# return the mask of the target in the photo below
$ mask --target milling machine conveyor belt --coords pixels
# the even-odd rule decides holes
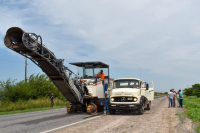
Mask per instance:
[[[37,35],[34,33],[28,33],[24,32],[21,28],[15,27],[11,27],[13,28],[8,29],[6,34],[4,38],[4,42],[7,47],[16,52],[28,58],[41,68],[47,75],[63,95],[70,103],[77,104],[83,104],[83,95],[84,97],[83,91],[81,86],[75,85],[74,81],[71,80],[70,75],[74,74],[73,72],[63,65],[64,60],[62,59],[56,59],[54,53],[49,50],[43,43],[42,45],[42,40],[41,36]]]

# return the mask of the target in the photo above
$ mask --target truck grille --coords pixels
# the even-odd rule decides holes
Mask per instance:
[[[133,98],[134,100],[134,97],[113,97],[114,99],[113,103],[114,102],[134,102]],[[133,100],[130,100],[131,99]]]

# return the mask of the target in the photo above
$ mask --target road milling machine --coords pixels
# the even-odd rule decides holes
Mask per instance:
[[[81,80],[79,75],[76,74],[69,69],[63,65],[65,59],[57,59],[53,52],[48,49],[42,42],[42,37],[34,33],[30,33],[24,32],[21,28],[17,27],[12,27],[8,29],[4,38],[4,42],[5,46],[14,51],[28,58],[43,70],[58,89],[63,95],[71,104],[67,108],[67,113],[71,113],[79,111],[87,111],[88,114],[91,114],[96,111],[96,106],[99,111],[102,111],[104,106],[107,104],[107,97],[105,92],[110,85],[111,82],[109,76],[109,67],[107,64],[100,62],[87,62],[71,63],[71,64],[79,67],[79,70],[82,69],[82,72],[79,73],[82,74]],[[106,75],[104,80],[102,83],[102,79],[96,77],[97,70],[104,70]],[[105,82],[105,85],[101,84]]]
[[[102,62],[74,62],[76,63],[71,63],[69,64],[77,66],[78,72],[80,79],[79,79],[82,84],[85,96],[84,95],[83,101],[85,105],[87,108],[87,113],[91,114],[90,113],[92,109],[95,109],[95,104],[97,107],[98,111],[103,111],[109,97],[106,96],[108,88],[110,88],[112,85],[113,79],[109,78],[109,65],[106,64]],[[105,78],[103,81],[101,78],[97,77],[97,75],[102,69],[105,76]],[[68,112],[70,112],[70,110],[68,107]],[[107,97],[106,99],[104,98]]]

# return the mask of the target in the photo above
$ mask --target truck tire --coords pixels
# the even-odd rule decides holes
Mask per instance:
[[[110,115],[114,115],[116,111],[116,110],[113,109],[109,109]]]
[[[141,115],[143,115],[144,111],[144,104],[143,102],[141,106],[139,106],[138,110],[138,114]]]
[[[144,108],[143,107],[139,107],[138,109],[138,113],[139,115],[143,115],[144,111]]]
[[[148,105],[147,103],[147,110],[150,110],[151,108],[151,103],[150,101]]]
[[[140,106],[138,108],[138,114],[141,115],[144,113],[144,97],[142,97],[140,101]]]

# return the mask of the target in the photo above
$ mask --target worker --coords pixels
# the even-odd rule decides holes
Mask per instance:
[[[97,113],[97,105],[95,103],[95,113]]]
[[[168,95],[167,96],[169,100],[169,104],[168,108],[170,108],[170,103],[173,104],[173,108],[174,106],[174,102],[173,102],[175,95],[176,94],[172,92],[172,88],[169,93],[168,91]]]
[[[176,97],[174,97],[174,108],[176,105]],[[176,95],[176,91],[173,89],[172,88],[172,92]]]
[[[178,108],[179,107],[180,107],[179,94],[180,91],[178,91],[177,94],[177,100],[179,104]],[[177,105],[178,105],[178,104],[177,103]]]
[[[102,79],[105,79],[105,73],[104,75],[103,70],[102,70],[95,76],[100,78]]]
[[[53,108],[54,104],[53,97],[54,99],[54,96],[53,91],[50,96],[51,102],[51,108]]]
[[[183,108],[183,104],[182,106],[183,100],[183,95],[180,89],[179,91],[179,99],[181,108]]]

